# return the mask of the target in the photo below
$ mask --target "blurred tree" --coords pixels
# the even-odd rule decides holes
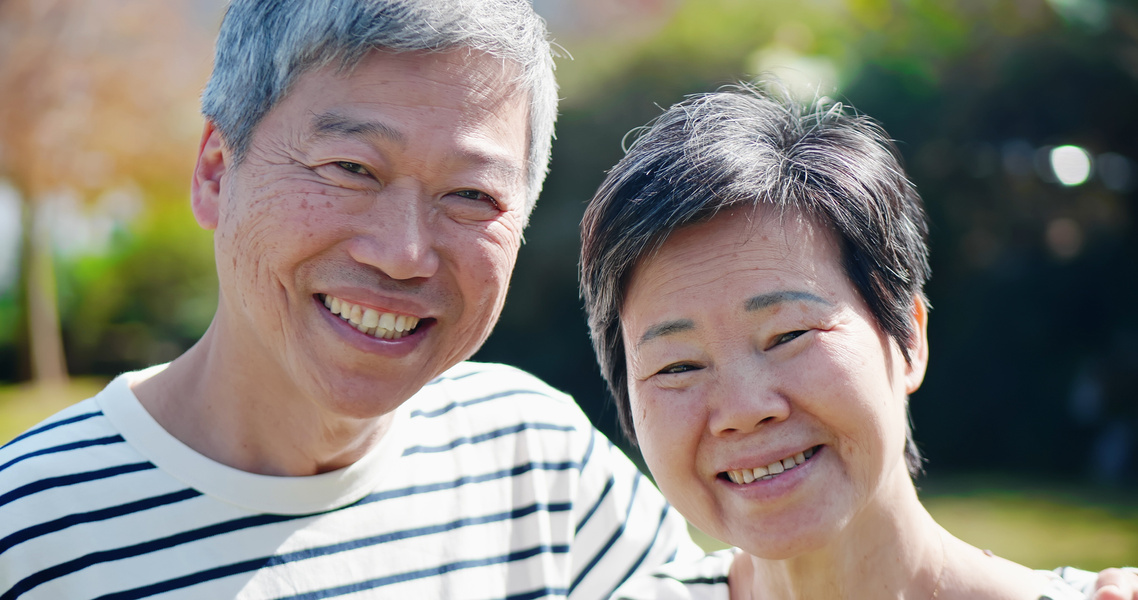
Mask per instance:
[[[138,0],[5,0],[0,3],[0,131],[0,174],[13,184],[23,204],[20,287],[24,299],[28,372],[34,380],[58,381],[67,377],[56,296],[56,284],[47,199],[56,194],[72,194],[89,201],[102,192],[132,185],[150,186],[168,182],[171,176],[182,179],[193,159],[193,141],[197,136],[196,97],[209,62],[208,38],[191,26],[185,1],[149,2]]]

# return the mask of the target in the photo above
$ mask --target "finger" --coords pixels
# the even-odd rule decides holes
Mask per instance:
[[[1093,600],[1138,600],[1138,595],[1124,592],[1120,586],[1112,584],[1108,584],[1100,587],[1093,593]]]
[[[1134,573],[1115,568],[1110,568],[1099,573],[1095,586],[1096,590],[1093,596],[1093,600],[1138,600],[1138,576]]]

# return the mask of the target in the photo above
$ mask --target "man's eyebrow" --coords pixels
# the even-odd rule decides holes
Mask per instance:
[[[313,136],[317,138],[354,137],[376,137],[403,144],[406,139],[403,133],[382,122],[373,120],[363,121],[347,117],[335,112],[326,112],[314,116],[312,123]],[[492,177],[512,183],[522,181],[526,173],[526,169],[509,161],[490,154],[474,153],[467,154],[455,153],[449,158],[454,161],[477,165],[487,170]]]
[[[748,299],[744,303],[744,310],[750,312],[764,309],[777,304],[789,302],[804,301],[818,303],[828,306],[832,306],[832,303],[812,293],[801,291],[778,291],[758,295]]]
[[[689,319],[678,319],[661,323],[651,327],[646,330],[637,343],[637,347],[656,338],[673,334],[691,330],[695,328],[694,322]]]
[[[384,123],[377,121],[362,121],[350,118],[334,112],[325,112],[315,116],[312,121],[314,136],[318,138],[335,137],[378,137],[401,143],[405,140],[404,135],[399,131]]]
[[[525,169],[514,162],[491,154],[473,153],[466,154],[456,153],[450,157],[457,162],[464,162],[471,165],[475,165],[485,170],[494,178],[507,183],[522,182],[526,173]]]

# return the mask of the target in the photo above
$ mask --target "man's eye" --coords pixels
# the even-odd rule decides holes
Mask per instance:
[[[461,190],[454,193],[455,195],[467,199],[487,202],[497,207],[497,201],[489,195],[483,192],[476,190]]]
[[[361,164],[348,161],[337,161],[336,165],[342,169],[351,173],[361,175],[367,175],[368,173],[365,167]]]

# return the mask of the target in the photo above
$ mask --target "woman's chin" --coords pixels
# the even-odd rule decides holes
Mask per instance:
[[[751,555],[765,560],[787,560],[824,550],[829,546],[835,543],[845,524],[839,520],[828,520],[812,515],[813,518],[787,519],[770,519],[775,522],[761,523],[754,523],[744,531],[722,532],[724,541],[741,549]]]
[[[747,545],[736,544],[742,550],[755,557],[767,560],[788,560],[807,555],[825,548],[829,540],[811,539],[816,536],[806,536],[785,538],[780,536],[776,538],[770,538],[763,540],[751,540]]]

